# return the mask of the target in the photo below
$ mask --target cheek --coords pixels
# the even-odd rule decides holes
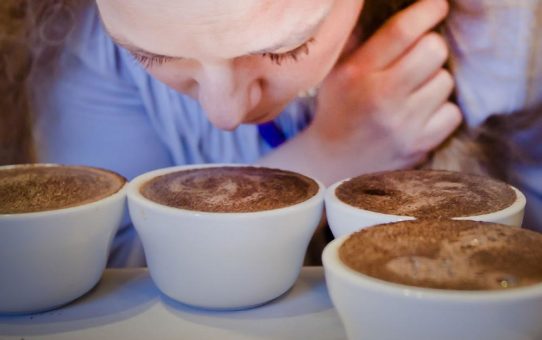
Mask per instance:
[[[314,59],[309,60],[302,60],[298,62],[286,61],[280,66],[275,66],[274,71],[268,73],[266,94],[269,98],[273,98],[280,101],[285,104],[293,100],[300,94],[318,85],[325,76],[325,72],[320,67],[321,65]]]

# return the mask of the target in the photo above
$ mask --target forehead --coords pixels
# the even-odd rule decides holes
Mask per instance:
[[[313,24],[325,15],[331,8],[335,0],[97,0],[101,15],[108,30],[116,37],[143,49],[159,54],[175,56],[195,57],[210,51],[220,51],[220,57],[234,57],[242,51],[256,51],[280,42],[290,34]]]

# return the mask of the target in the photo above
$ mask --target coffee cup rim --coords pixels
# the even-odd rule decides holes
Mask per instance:
[[[93,169],[105,172],[114,175],[123,181],[119,189],[115,192],[107,196],[88,203],[84,203],[73,206],[41,211],[16,213],[4,214],[0,214],[0,219],[20,219],[37,218],[52,217],[57,215],[73,213],[77,211],[92,209],[99,205],[107,204],[111,201],[117,200],[119,196],[125,196],[128,182],[125,177],[114,171],[108,169],[86,165],[72,165],[56,163],[32,163],[28,164],[22,164],[4,165],[0,166],[0,171],[9,169],[18,168],[43,167],[76,167]]]
[[[353,178],[347,178],[334,183],[326,189],[325,201],[329,204],[333,204],[338,205],[345,209],[354,213],[362,211],[366,215],[378,217],[380,219],[386,217],[390,217],[396,220],[408,220],[417,219],[414,216],[390,214],[373,211],[358,207],[353,206],[339,199],[336,195],[336,189],[342,184],[352,179]],[[516,198],[514,202],[507,207],[497,211],[491,212],[486,214],[465,216],[450,217],[451,219],[464,220],[481,220],[490,221],[497,220],[503,217],[512,215],[525,208],[526,204],[526,197],[519,189],[507,183],[504,183],[515,192]]]
[[[335,275],[355,286],[359,286],[370,291],[383,294],[405,298],[409,298],[427,301],[442,302],[476,303],[483,302],[504,302],[512,300],[530,299],[534,296],[542,296],[542,282],[526,286],[512,288],[504,290],[461,290],[429,288],[413,286],[392,282],[376,278],[370,276],[359,272],[347,266],[339,257],[338,251],[342,245],[352,234],[348,234],[340,237],[330,242],[324,249],[322,256],[322,260],[326,275]]]
[[[321,202],[323,202],[326,188],[322,182],[315,178],[298,172],[279,168],[248,164],[222,163],[209,163],[207,164],[202,164],[180,165],[157,169],[142,174],[132,179],[127,186],[127,196],[129,201],[132,200],[168,214],[179,214],[206,217],[215,217],[219,216],[222,218],[234,218],[253,216],[262,217],[266,215],[274,215],[286,213],[308,206],[312,206]],[[280,208],[265,210],[246,212],[212,212],[193,210],[167,206],[151,200],[142,195],[139,188],[148,180],[154,177],[178,171],[203,168],[209,168],[212,167],[249,167],[274,169],[292,172],[305,176],[315,181],[318,186],[318,190],[315,195],[304,201],[288,206]]]

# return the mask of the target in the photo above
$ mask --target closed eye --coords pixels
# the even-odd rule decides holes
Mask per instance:
[[[145,55],[136,53],[135,52],[131,52],[132,55],[136,61],[146,68],[150,68],[154,66],[158,66],[163,64],[173,59],[172,57],[156,55],[150,56]]]
[[[270,58],[272,62],[280,66],[284,61],[288,60],[292,60],[296,62],[299,60],[300,55],[308,55],[310,51],[309,50],[309,44],[313,43],[316,39],[312,38],[307,41],[301,45],[294,49],[286,52],[280,53],[263,53],[262,56]]]
[[[281,53],[274,53],[268,52],[260,54],[264,57],[271,59],[271,61],[280,66],[284,61],[289,60],[298,61],[300,56],[309,54],[309,45],[316,40],[312,38],[307,41],[301,45],[289,51]],[[134,59],[144,67],[149,68],[162,65],[177,58],[159,55],[147,55],[135,52],[130,52]]]

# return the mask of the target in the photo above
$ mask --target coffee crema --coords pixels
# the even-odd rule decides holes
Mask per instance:
[[[353,234],[339,247],[339,256],[342,262],[354,270],[372,277],[390,282],[419,287],[458,290],[496,290],[530,285],[542,282],[542,234],[527,230],[499,224],[466,220],[428,219],[421,219],[379,225],[367,228]]]
[[[148,199],[160,204],[176,208],[206,212],[253,212],[283,208],[297,204],[307,200],[316,195],[319,189],[317,182],[301,174],[283,170],[259,167],[246,167],[222,166],[182,170],[158,176],[144,183],[140,189],[140,193]]]
[[[428,170],[403,170],[374,173],[359,176],[346,181],[337,187],[335,193],[338,199],[352,206],[367,210],[381,213],[422,218],[436,217],[440,218],[461,217],[481,215],[499,211],[512,205],[516,199],[516,193],[510,186],[503,182],[487,177],[450,171]]]
[[[107,170],[83,166],[67,166],[63,165],[53,166],[34,164],[36,165],[22,165],[0,169],[0,214],[15,214],[46,211],[72,207],[89,203],[105,198],[119,191],[126,181],[123,177]]]

